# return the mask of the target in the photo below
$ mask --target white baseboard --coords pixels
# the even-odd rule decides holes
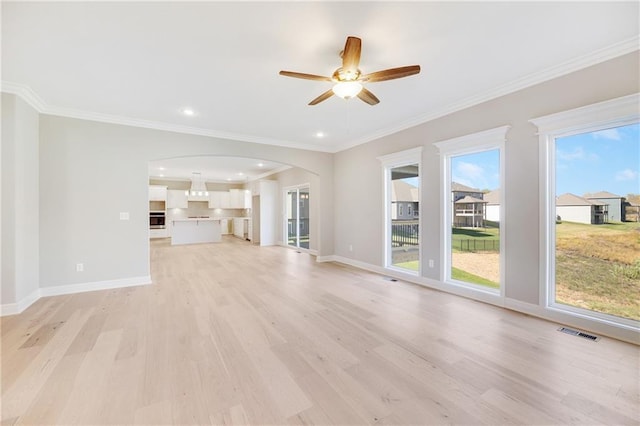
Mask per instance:
[[[37,289],[21,300],[15,303],[6,304],[0,305],[0,316],[5,316],[14,315],[18,314],[22,312],[39,299],[40,295],[39,289]]]
[[[314,256],[317,256],[317,250],[313,249],[298,248],[298,247],[288,245],[281,241],[278,241],[277,244],[278,245],[282,247],[290,249],[299,251],[301,252],[310,254]]]
[[[440,281],[391,270],[375,265],[335,255],[317,257],[317,262],[336,262],[383,275],[448,293],[537,317],[548,321],[581,329],[597,334],[610,337],[638,345],[640,341],[640,334],[636,328],[623,326],[583,315],[575,314],[565,311],[549,307],[545,307],[513,299],[460,286],[451,285]]]
[[[316,258],[316,262],[322,263],[323,262],[332,262],[337,261],[336,258],[336,256],[332,255],[327,255],[325,256],[317,256]]]
[[[361,269],[387,276],[440,291],[475,300],[498,306],[503,307],[504,303],[503,299],[500,295],[476,290],[464,287],[444,283],[440,281],[424,277],[395,270],[387,269],[379,266],[356,260],[334,255],[335,256],[327,256],[317,261],[332,261],[349,265]]]
[[[610,337],[638,345],[640,344],[640,334],[637,328],[612,323],[612,322],[551,307],[545,307],[520,301],[518,300],[505,298],[505,308],[540,318],[549,321],[591,332],[596,334]]]
[[[134,277],[112,280],[101,281],[40,288],[18,302],[9,304],[0,305],[0,316],[4,316],[20,314],[35,302],[42,297],[71,294],[91,291],[111,289],[152,284],[151,276],[143,276],[141,277]]]

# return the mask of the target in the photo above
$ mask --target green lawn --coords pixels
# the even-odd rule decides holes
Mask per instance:
[[[626,318],[640,320],[640,244],[640,223],[633,222],[593,225],[565,222],[556,225],[556,302]]]
[[[556,225],[556,302],[625,318],[640,320],[640,223],[635,222],[615,223],[596,225],[563,222]],[[452,249],[456,252],[456,242],[468,239],[477,240],[499,240],[499,228],[472,229],[452,228]],[[499,288],[499,284],[460,269],[452,268],[452,279],[477,284],[493,288]],[[419,265],[418,261],[397,263],[395,266],[417,271]]]
[[[494,282],[485,278],[478,276],[457,268],[452,267],[451,278],[456,280],[489,287],[495,289],[499,289],[500,287],[499,283]]]
[[[419,269],[419,262],[420,261],[416,260],[412,261],[397,263],[392,266],[394,266],[414,271],[418,271]]]
[[[477,228],[473,229],[469,228],[452,228],[452,248],[454,252],[467,251],[499,251],[500,230],[496,227],[491,227],[489,228]],[[476,250],[469,250],[475,246]],[[487,245],[483,246],[485,240]]]

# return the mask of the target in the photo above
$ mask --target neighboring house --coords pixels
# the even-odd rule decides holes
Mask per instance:
[[[496,190],[485,193],[482,200],[486,201],[486,205],[485,209],[486,213],[485,219],[489,221],[500,222],[500,206],[501,190],[497,188]]]
[[[391,199],[392,211],[391,216],[392,220],[413,220],[419,218],[419,199],[418,188],[402,180],[394,180],[392,183],[392,194]]]
[[[589,224],[602,224],[608,222],[608,204],[598,201],[593,201],[570,193],[566,193],[557,197],[556,202],[556,214],[559,220]]]
[[[604,203],[608,205],[608,221],[613,222],[621,222],[626,220],[625,215],[625,198],[606,191],[601,191],[596,193],[588,193],[583,196],[588,200]]]
[[[625,220],[633,222],[640,222],[640,203],[629,202],[625,202],[624,206],[625,210]]]
[[[484,227],[484,222],[486,218],[486,213],[485,208],[487,203],[483,198],[484,194],[481,190],[469,187],[453,181],[451,185],[453,205],[453,210],[452,225],[456,227]]]

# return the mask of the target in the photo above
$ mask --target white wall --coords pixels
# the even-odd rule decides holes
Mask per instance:
[[[485,209],[486,213],[486,219],[490,221],[500,222],[500,206],[498,205],[486,205]]]
[[[529,123],[530,119],[634,93],[639,91],[639,54],[635,52],[493,100],[431,121],[336,154],[334,164],[334,188],[335,206],[340,206],[335,215],[335,254],[355,264],[381,267],[383,263],[382,167],[376,157],[420,146],[423,146],[421,186],[421,199],[430,203],[421,203],[422,243],[422,265],[426,265],[428,259],[434,259],[434,268],[422,267],[422,276],[439,282],[440,277],[441,215],[442,207],[440,193],[442,182],[439,158],[434,143],[510,124],[505,147],[505,205],[501,207],[505,212],[506,219],[501,228],[505,234],[506,259],[504,285],[506,298],[527,304],[539,305],[543,280],[540,276],[539,249],[539,156],[539,142],[535,127]],[[348,251],[349,245],[353,246],[353,252]]]
[[[560,216],[562,222],[563,221],[575,222],[580,223],[591,224],[592,216],[592,206],[556,206],[556,215]]]
[[[39,281],[39,166],[39,149],[38,144],[39,114],[21,99],[16,96],[2,93],[2,146],[1,150],[2,172],[2,221],[1,225],[2,235],[2,266],[1,304],[5,310],[18,309],[16,305],[37,292]]]

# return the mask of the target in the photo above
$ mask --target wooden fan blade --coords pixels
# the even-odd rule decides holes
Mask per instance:
[[[334,94],[332,89],[330,89],[311,101],[308,105],[315,105],[329,98]]]
[[[377,82],[406,77],[412,75],[420,73],[420,65],[413,65],[411,66],[407,66],[384,70],[375,72],[362,76],[361,76],[359,80],[370,82]]]
[[[333,80],[329,77],[321,76],[317,75],[301,73],[298,72],[286,71],[283,70],[278,73],[283,76],[305,79],[319,81],[331,81]]]
[[[361,91],[359,92],[357,96],[362,100],[368,104],[371,105],[375,105],[379,103],[380,102],[378,98],[371,92],[365,88],[363,87]]]
[[[343,62],[342,66],[343,70],[351,70],[354,72],[358,69],[361,53],[361,39],[356,37],[349,36],[346,41],[342,56]]]

